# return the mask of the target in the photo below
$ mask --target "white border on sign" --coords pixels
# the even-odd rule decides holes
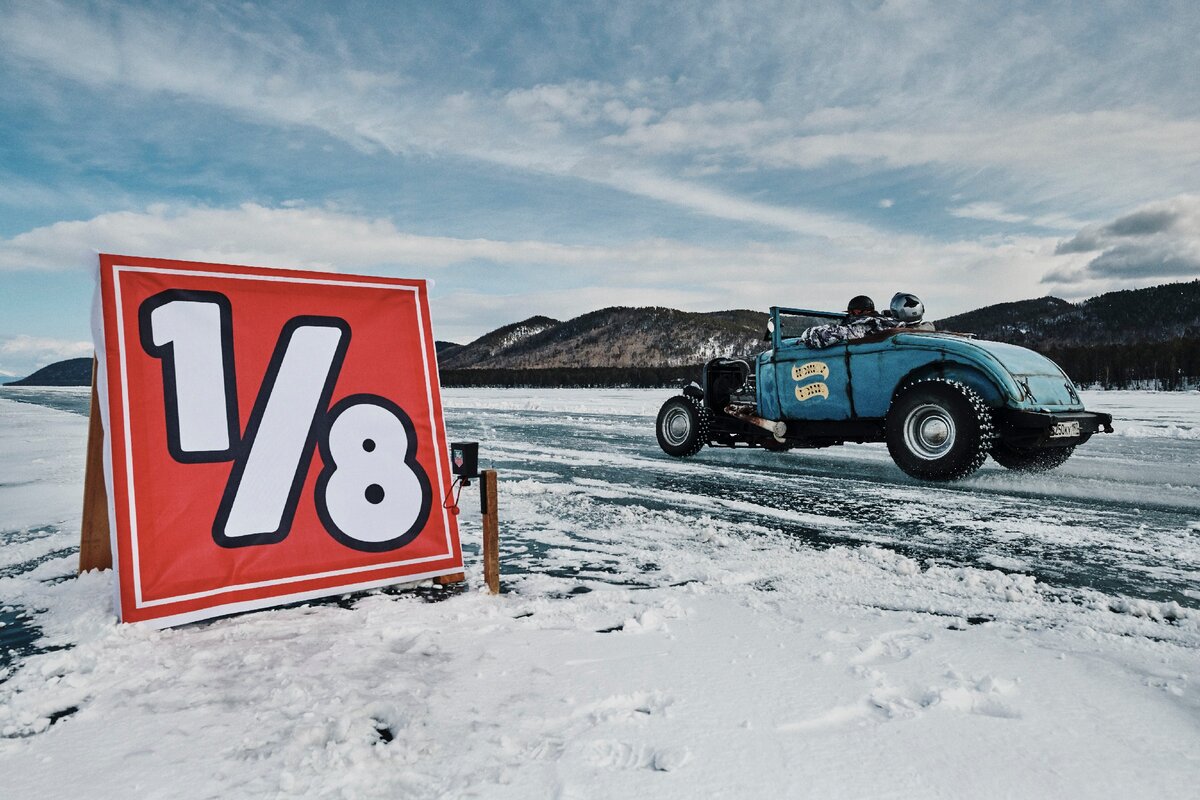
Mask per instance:
[[[409,587],[422,581],[461,571],[459,567],[375,580],[345,585],[332,589],[318,589],[295,593],[284,596],[275,596],[206,607],[198,610],[179,613],[137,621],[137,625],[155,629],[160,629],[200,621],[210,620],[226,616],[320,598],[342,593],[359,592],[387,586]]]
[[[178,275],[224,279],[342,286],[407,291],[413,292],[425,379],[429,419],[435,439],[434,450],[439,497],[446,496],[441,460],[442,450],[448,446],[444,425],[437,427],[433,404],[432,390],[419,287],[372,282],[231,273],[122,265],[114,263],[112,267],[117,320],[118,354],[121,372],[122,401],[134,583],[135,608],[139,609],[204,598],[238,591],[360,573],[445,559],[453,555],[450,533],[449,511],[443,506],[442,511],[446,550],[443,554],[312,574],[242,584],[167,598],[143,601],[141,583],[130,420],[130,409],[126,361],[126,343],[120,275],[124,272]],[[347,591],[418,579],[419,577],[397,576],[394,578],[259,599],[218,607],[232,609],[221,613],[264,607],[291,600],[307,599]],[[212,607],[196,612],[195,620],[215,615]],[[423,576],[430,577],[460,570],[455,568]],[[192,617],[190,613],[175,617]]]

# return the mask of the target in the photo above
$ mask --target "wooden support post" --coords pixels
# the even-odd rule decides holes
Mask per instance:
[[[483,566],[485,583],[492,594],[500,594],[499,561],[499,548],[498,541],[499,531],[497,509],[497,470],[485,470],[480,473],[480,491],[483,537]],[[434,578],[433,583],[437,585],[448,585],[465,581],[465,573],[455,573]]]
[[[498,541],[499,533],[497,509],[497,471],[492,469],[481,472],[481,502],[483,537],[483,561],[485,582],[492,594],[500,594],[499,555],[499,546]]]
[[[112,569],[112,559],[108,508],[103,463],[104,430],[102,425],[96,379],[97,362],[94,357],[84,487],[83,510],[82,514],[79,569],[80,573],[92,569]]]

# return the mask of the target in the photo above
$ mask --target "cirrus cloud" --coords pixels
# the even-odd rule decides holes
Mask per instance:
[[[431,269],[477,261],[505,264],[534,264],[564,267],[622,267],[644,270],[718,267],[727,270],[788,267],[796,263],[794,251],[758,245],[734,249],[710,248],[660,238],[613,246],[574,245],[535,240],[515,241],[428,236],[403,232],[385,218],[366,217],[334,209],[299,206],[271,207],[247,202],[235,208],[152,206],[144,211],[111,212],[86,220],[61,221],[0,240],[0,270],[52,270],[93,266],[96,252],[151,253],[161,257],[325,269],[366,268],[392,265]]]
[[[250,203],[230,208],[154,206],[143,211],[122,211],[42,226],[0,241],[0,270],[93,269],[97,251],[202,261],[374,272],[438,277],[441,301],[434,306],[439,319],[451,323],[440,335],[466,340],[505,323],[538,313],[555,316],[586,311],[583,301],[625,305],[672,304],[692,311],[734,307],[765,308],[786,296],[789,303],[835,308],[862,291],[888,296],[898,290],[920,291],[929,306],[946,315],[974,307],[981,292],[994,299],[1017,299],[1037,289],[1037,281],[1055,262],[1053,237],[997,237],[980,241],[936,242],[909,236],[847,238],[817,243],[748,244],[736,247],[707,247],[666,238],[615,244],[582,245],[533,240],[513,241],[426,236],[405,232],[387,218],[359,216],[332,207],[273,207]],[[516,283],[509,277],[530,267],[543,277],[530,286]],[[476,287],[481,275],[493,275],[490,293]]]

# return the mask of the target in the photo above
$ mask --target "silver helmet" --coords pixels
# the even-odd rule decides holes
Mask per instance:
[[[916,295],[902,292],[895,294],[890,303],[890,308],[896,319],[906,323],[921,322],[925,312],[924,304]]]

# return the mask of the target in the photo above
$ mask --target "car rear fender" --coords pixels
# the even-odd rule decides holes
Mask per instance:
[[[905,387],[916,381],[932,379],[941,379],[960,382],[974,390],[990,408],[997,408],[1006,405],[1006,398],[1018,396],[1019,389],[1010,378],[1006,383],[1012,383],[1012,387],[1004,385],[1005,381],[996,379],[994,370],[985,371],[978,366],[951,360],[938,360],[922,366],[909,372],[897,383],[892,400]],[[1006,378],[1008,373],[1002,373]]]

